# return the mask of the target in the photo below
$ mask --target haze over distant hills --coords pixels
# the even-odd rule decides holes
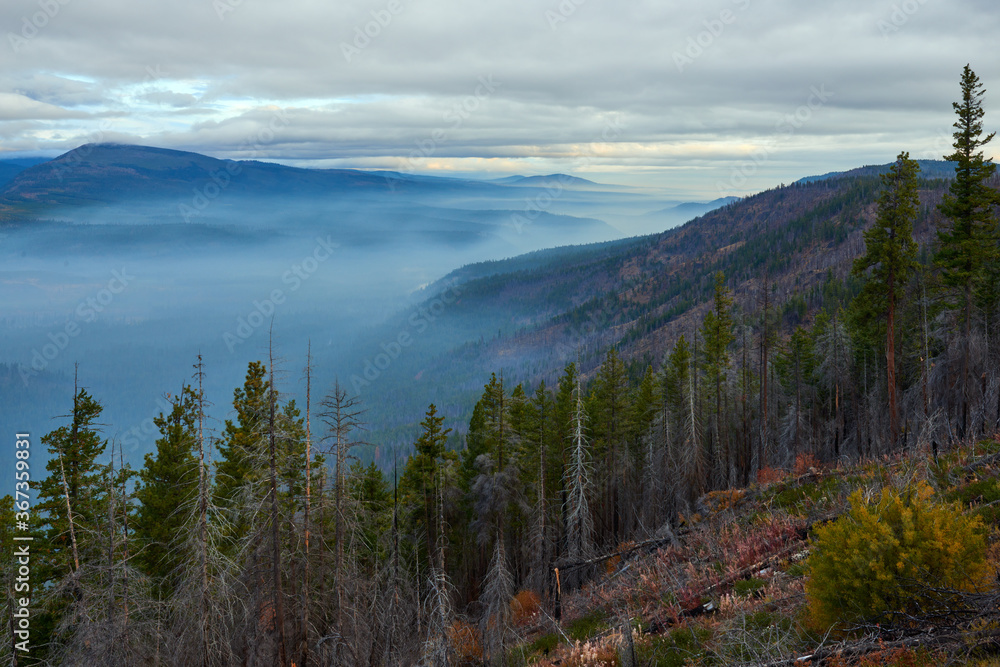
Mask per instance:
[[[457,179],[414,177],[401,173],[302,169],[265,162],[220,160],[193,153],[138,146],[101,144],[84,146],[50,161],[28,167],[12,178],[0,192],[0,220],[25,223],[34,219],[96,224],[201,224],[237,228],[266,228],[278,232],[317,226],[335,232],[339,242],[354,245],[378,244],[409,235],[448,245],[477,244],[490,237],[507,245],[511,254],[548,245],[556,239],[586,241],[617,237],[620,232],[593,218],[571,218],[543,210],[536,211],[528,228],[517,229],[511,220],[524,195],[489,183]]]
[[[429,217],[451,221],[464,220],[470,233],[481,234],[480,224],[516,229],[516,236],[502,234],[514,253],[560,243],[603,240],[648,230],[627,224],[655,211],[665,211],[684,203],[631,188],[601,184],[565,174],[538,176],[513,176],[490,181],[417,175],[398,172],[343,169],[305,169],[264,162],[222,160],[190,152],[120,144],[88,144],[49,161],[33,159],[0,161],[0,223],[36,219],[60,219],[89,223],[125,219],[130,222],[230,224],[259,221],[292,212],[307,217],[319,216],[335,207],[342,216],[374,205],[393,212],[400,232],[414,212],[413,205],[418,204]],[[530,227],[513,219],[517,213],[530,222]],[[657,221],[668,225],[684,221],[671,218]],[[243,209],[247,203],[253,207],[249,217]],[[576,229],[567,237],[567,224]],[[698,203],[708,211],[713,204]]]
[[[321,383],[353,369],[353,346],[372,327],[423,297],[419,290],[459,266],[507,258],[548,247],[609,241],[625,235],[610,219],[640,218],[643,214],[678,204],[647,192],[602,185],[562,174],[518,178],[506,183],[390,172],[296,168],[266,162],[222,160],[195,153],[121,144],[89,144],[50,160],[7,160],[0,167],[0,257],[0,364],[7,364],[0,396],[19,408],[31,427],[44,432],[52,415],[62,414],[74,363],[79,361],[81,382],[106,404],[108,421],[119,436],[135,444],[134,427],[149,425],[164,391],[177,392],[199,350],[212,370],[207,380],[222,418],[233,387],[240,383],[247,363],[263,357],[272,316],[277,343],[296,368],[311,340]],[[138,456],[153,444],[152,433],[143,432],[134,454]]]
[[[427,301],[395,316],[361,340],[352,356],[357,360],[349,378],[361,396],[392,395],[394,411],[381,413],[380,427],[387,433],[405,432],[404,415],[419,416],[419,399],[432,398],[438,406],[472,406],[490,372],[502,370],[511,387],[521,381],[531,388],[543,380],[551,387],[566,364],[574,361],[589,378],[613,345],[627,361],[633,374],[640,374],[648,364],[656,368],[680,333],[691,341],[710,301],[714,275],[721,270],[734,294],[737,315],[756,312],[765,293],[790,328],[802,322],[807,309],[822,305],[834,311],[853,296],[844,290],[853,260],[864,247],[863,232],[874,220],[881,167],[868,167],[817,179],[807,179],[735,201],[673,229],[652,235],[584,246],[544,250],[514,258],[462,267],[427,288]],[[383,342],[391,340],[396,331],[407,331],[407,317],[427,311],[444,290],[460,293],[461,298],[440,312],[430,331],[385,369],[374,369]],[[946,181],[936,178],[920,180],[921,211],[914,230],[921,244],[931,240],[940,220],[936,207],[946,189]],[[453,410],[451,426],[461,429],[468,423],[468,411]],[[936,163],[924,172],[935,175],[949,173]],[[415,392],[418,400],[403,408]],[[759,277],[769,275],[767,286]],[[415,382],[423,389],[412,391]]]
[[[819,288],[827,271],[843,272],[858,244],[878,187],[874,166],[770,191],[753,197],[692,204],[558,174],[490,182],[389,172],[302,169],[253,161],[237,162],[172,150],[107,144],[83,146],[52,161],[6,165],[13,176],[0,190],[0,396],[38,432],[48,431],[51,415],[64,414],[75,361],[82,381],[107,406],[106,419],[134,458],[149,450],[155,438],[151,426],[163,392],[178,392],[199,352],[203,355],[215,419],[225,418],[232,389],[241,383],[247,362],[265,358],[271,324],[283,362],[282,391],[298,394],[306,347],[312,343],[318,387],[338,378],[367,401],[373,443],[406,443],[428,400],[434,400],[455,428],[467,424],[467,411],[490,371],[502,368],[529,382],[549,377],[578,352],[586,368],[607,345],[617,344],[634,360],[655,359],[678,329],[693,321],[715,270],[725,270],[741,299],[753,299],[752,275],[766,264],[782,297]],[[621,239],[629,225],[656,229],[656,235]],[[940,186],[926,184],[924,197],[939,197]],[[698,215],[702,216],[675,230],[667,227]],[[395,346],[403,333],[413,344]]]
[[[550,174],[533,176],[515,175],[491,180],[489,182],[515,186],[551,187],[588,190],[627,190],[627,187],[602,184],[585,179],[564,174]]]

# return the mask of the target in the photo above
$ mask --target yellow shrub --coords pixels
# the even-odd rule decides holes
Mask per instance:
[[[987,583],[990,573],[986,558],[986,546],[979,518],[964,516],[957,505],[934,504],[931,500],[933,490],[925,483],[919,483],[900,493],[885,489],[876,503],[865,503],[859,490],[850,497],[851,511],[845,516],[817,529],[814,550],[807,562],[806,590],[812,624],[821,631],[835,625],[845,626],[865,619],[874,620],[896,611],[917,615],[954,602],[944,590],[965,591],[981,590]]]

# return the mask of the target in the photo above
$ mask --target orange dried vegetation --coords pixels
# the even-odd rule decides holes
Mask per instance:
[[[765,485],[780,481],[786,476],[786,471],[768,466],[759,470],[757,478],[758,484]]]
[[[455,620],[447,632],[448,640],[454,652],[456,661],[460,664],[482,660],[482,646],[478,629],[463,620]]]
[[[532,620],[538,613],[541,607],[541,601],[537,593],[531,590],[526,589],[519,592],[510,602],[510,608],[514,624],[521,624]]]

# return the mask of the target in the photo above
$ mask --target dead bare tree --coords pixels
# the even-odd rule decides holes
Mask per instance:
[[[208,474],[205,462],[205,436],[204,432],[205,410],[205,403],[203,383],[204,379],[204,368],[202,355],[198,353],[195,376],[198,382],[198,444],[199,466],[198,509],[198,552],[200,564],[200,575],[199,606],[200,616],[199,620],[202,661],[203,667],[209,667],[209,635],[208,625],[209,621],[208,606],[209,583],[208,560],[208,519],[209,485]]]
[[[308,345],[306,371],[306,401],[305,482],[305,501],[302,531],[304,552],[303,569],[300,644],[299,652],[302,666],[307,667],[309,660],[310,587],[310,527],[311,493],[311,393],[312,360],[310,340]]]
[[[271,331],[269,331],[269,382],[271,391],[269,393],[269,412],[268,423],[270,502],[271,510],[270,519],[272,538],[272,591],[276,628],[278,639],[277,657],[280,665],[285,665],[287,661],[285,630],[284,595],[282,588],[282,573],[281,544],[279,526],[276,450],[277,427],[276,422],[276,393],[274,389],[274,357]],[[273,318],[271,325],[273,331]]]
[[[430,588],[428,598],[428,633],[421,662],[428,667],[448,667],[450,663],[449,631],[453,615],[451,602],[453,591],[445,569],[445,554],[447,539],[445,534],[444,517],[443,484],[437,484],[437,519],[438,525],[435,563],[430,579]]]
[[[568,491],[566,501],[566,525],[567,559],[574,562],[588,558],[593,553],[593,521],[588,498],[592,480],[587,439],[585,433],[586,415],[584,409],[580,381],[578,376],[576,387],[576,398],[572,424],[572,446],[570,464],[566,474],[566,484]],[[566,582],[571,585],[578,583],[578,577],[574,576],[573,580]]]
[[[100,486],[103,493],[90,496],[91,508],[95,522],[77,535],[94,549],[87,552],[91,555],[58,584],[51,593],[72,600],[59,619],[49,657],[55,664],[78,665],[100,664],[115,667],[149,662],[153,650],[157,643],[157,620],[160,603],[151,594],[151,583],[143,574],[133,568],[130,559],[128,520],[130,497],[126,487],[132,471],[124,465],[116,469],[114,457],[117,442],[111,441],[110,462],[102,467]]]
[[[507,560],[502,532],[494,542],[494,552],[484,583],[484,591],[482,597],[483,613],[480,625],[484,657],[488,664],[498,667],[508,667],[508,652],[513,643],[510,614],[510,604],[514,590],[514,583]]]
[[[322,410],[319,415],[329,430],[323,442],[327,444],[327,453],[332,457],[334,480],[334,518],[335,532],[333,578],[334,583],[333,622],[338,647],[343,646],[345,626],[344,615],[346,601],[345,594],[345,576],[344,549],[350,517],[346,511],[346,479],[350,449],[362,443],[352,440],[352,433],[363,428],[361,418],[364,412],[357,397],[349,396],[345,388],[335,381],[334,386],[321,403]]]

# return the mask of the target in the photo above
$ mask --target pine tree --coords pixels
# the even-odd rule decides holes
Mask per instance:
[[[36,513],[46,517],[46,532],[49,548],[45,560],[44,579],[51,582],[79,569],[83,562],[93,557],[91,536],[96,527],[103,499],[102,467],[96,459],[104,453],[107,441],[100,438],[97,421],[104,408],[84,389],[78,389],[75,394],[70,424],[58,428],[41,438],[41,442],[49,448],[50,458],[46,465],[49,476],[42,480],[39,486]]]
[[[657,393],[658,389],[656,379],[652,366],[647,366],[639,385],[633,392],[631,403],[631,410],[628,423],[630,441],[640,442],[647,431],[651,427],[656,414],[656,407],[659,400]]]
[[[400,483],[404,496],[404,502],[417,508],[410,522],[423,534],[426,547],[425,558],[428,568],[432,566],[434,550],[438,540],[436,514],[438,487],[440,481],[439,468],[448,453],[453,459],[455,455],[444,448],[452,428],[442,429],[444,417],[438,415],[436,406],[431,402],[420,425],[423,430],[415,445],[414,454],[409,458]]]
[[[210,662],[209,615],[209,552],[208,517],[211,489],[211,482],[205,456],[206,447],[204,426],[206,401],[203,387],[205,374],[202,355],[198,353],[197,362],[193,367],[195,371],[194,376],[198,383],[197,398],[197,421],[198,485],[198,535],[197,539],[198,563],[197,609],[198,619],[198,636],[202,667],[208,667]]]
[[[820,317],[817,316],[815,343],[816,356],[818,360],[817,375],[821,384],[826,391],[832,404],[830,412],[834,418],[832,441],[834,458],[840,457],[840,446],[844,439],[844,407],[848,380],[851,372],[851,360],[853,356],[852,343],[844,324],[843,318],[839,312],[835,312],[832,318],[828,318],[824,326],[819,327]]]
[[[479,472],[475,479],[472,491],[476,501],[476,526],[478,530],[480,544],[486,544],[495,539],[504,539],[505,531],[513,504],[519,500],[514,456],[516,439],[510,424],[510,399],[505,393],[502,374],[499,378],[493,373],[490,382],[486,385],[481,400],[483,421],[480,434],[483,451],[476,459],[476,465]]]
[[[647,527],[660,520],[658,511],[662,504],[662,467],[657,468],[657,463],[661,458],[665,443],[656,443],[652,435],[653,425],[656,419],[660,402],[658,392],[659,386],[651,365],[647,366],[639,385],[632,391],[631,410],[628,423],[629,435],[629,442],[634,444],[641,471],[639,478],[641,485],[639,492],[633,494],[640,506],[640,514]]]
[[[705,316],[703,326],[705,370],[715,401],[714,417],[715,421],[714,438],[717,460],[715,464],[723,486],[728,487],[730,481],[731,457],[728,434],[724,423],[723,398],[730,364],[729,347],[735,340],[731,310],[732,306],[732,299],[729,291],[725,284],[725,275],[721,271],[716,274],[715,279],[713,307]]]
[[[166,597],[172,590],[181,565],[188,556],[180,547],[198,493],[199,477],[199,465],[195,455],[198,433],[198,394],[189,386],[184,386],[180,394],[171,399],[172,409],[168,415],[161,414],[153,420],[162,435],[156,442],[156,452],[145,454],[145,466],[139,473],[139,483],[134,493],[140,504],[133,524],[141,547],[138,559],[144,570],[155,579],[160,597]]]
[[[107,441],[101,439],[98,420],[104,409],[86,390],[75,385],[70,423],[54,430],[42,437],[41,442],[49,449],[49,459],[45,466],[49,475],[40,481],[34,512],[45,522],[40,526],[44,547],[37,551],[36,569],[33,574],[40,589],[48,589],[44,609],[32,624],[34,646],[48,646],[49,655],[58,651],[57,632],[64,615],[72,605],[84,602],[81,569],[91,563],[104,561],[105,555],[101,539],[106,507],[106,467],[96,461],[104,453]]]
[[[883,189],[878,201],[878,214],[874,226],[865,232],[866,253],[855,260],[852,271],[858,276],[867,275],[865,286],[859,297],[866,309],[885,317],[886,337],[885,341],[887,377],[887,390],[890,424],[890,445],[894,446],[899,436],[899,420],[897,404],[896,359],[895,353],[896,313],[907,286],[917,266],[917,244],[913,237],[913,224],[918,212],[919,202],[917,187],[918,164],[909,158],[908,152],[901,152],[888,173],[881,177]]]
[[[628,449],[628,420],[630,411],[627,374],[624,364],[616,349],[610,348],[600,368],[594,381],[588,403],[588,412],[591,416],[591,426],[595,459],[603,460],[602,473],[599,483],[602,488],[603,525],[598,528],[602,538],[613,546],[623,541],[625,532],[631,528],[632,519],[627,496],[629,489],[634,488],[632,481],[635,471],[635,462]]]
[[[387,552],[383,547],[384,537],[391,528],[392,516],[392,492],[382,472],[373,461],[367,466],[356,460],[351,466],[347,480],[348,492],[352,503],[357,509],[355,551],[359,564],[367,577],[374,577]]]
[[[558,381],[552,408],[552,455],[553,467],[551,496],[557,499],[557,506],[559,513],[556,529],[554,558],[558,559],[565,552],[565,533],[567,522],[567,488],[566,483],[573,435],[572,420],[576,407],[576,396],[577,374],[576,364],[572,362],[565,367]]]
[[[815,365],[814,342],[809,332],[801,326],[795,329],[789,338],[786,348],[779,356],[777,362],[778,369],[791,396],[792,404],[788,410],[784,427],[783,439],[787,457],[792,458],[804,451],[805,440],[809,434],[809,421],[808,417],[812,403],[813,372]]]
[[[971,343],[974,293],[985,277],[985,269],[998,257],[997,221],[993,209],[1000,201],[997,192],[987,185],[997,167],[990,159],[985,158],[981,149],[993,139],[995,132],[983,136],[983,118],[982,99],[985,91],[976,74],[966,64],[961,79],[962,100],[952,104],[958,118],[954,124],[954,152],[943,159],[955,162],[955,178],[938,209],[950,222],[938,232],[939,248],[934,259],[942,274],[943,284],[959,299],[953,300],[953,307],[960,308],[963,335],[962,350],[960,427],[963,434],[968,434],[969,422]]]
[[[481,546],[493,542],[493,555],[483,583],[483,597],[484,608],[481,631],[483,639],[484,657],[492,665],[506,665],[510,630],[509,605],[513,592],[513,579],[507,556],[506,534],[512,506],[522,498],[517,489],[516,464],[513,456],[517,443],[510,422],[511,402],[504,389],[503,377],[493,373],[480,401],[483,406],[485,452],[477,458],[478,475],[472,488],[476,501],[478,539]]]
[[[269,407],[270,386],[266,379],[267,370],[262,362],[251,362],[248,367],[243,387],[234,391],[233,406],[236,412],[236,421],[226,420],[224,441],[219,447],[221,458],[216,467],[215,502],[227,516],[229,523],[229,534],[232,540],[247,535],[250,527],[249,520],[241,508],[245,508],[248,493],[254,494],[253,487],[262,483],[264,479],[263,455],[261,443],[265,437]]]
[[[553,556],[553,528],[551,516],[550,495],[559,485],[553,483],[553,471],[559,473],[561,461],[554,460],[552,426],[554,407],[553,401],[543,380],[528,403],[528,422],[522,440],[527,444],[524,457],[525,467],[531,469],[526,476],[533,481],[535,496],[531,537],[529,541],[534,585],[540,590],[551,589],[550,572],[550,563]]]

